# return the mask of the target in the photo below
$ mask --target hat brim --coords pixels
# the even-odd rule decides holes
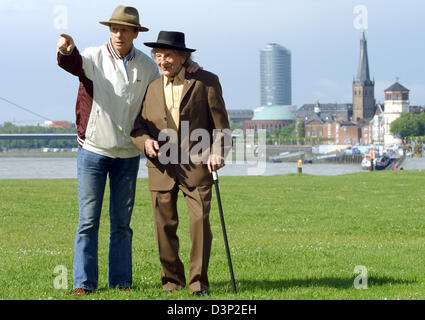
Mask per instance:
[[[137,28],[139,32],[145,32],[149,31],[149,29],[145,27],[142,26],[129,23],[128,23],[121,21],[109,20],[111,21],[100,21],[99,23],[106,26],[111,26],[111,24],[115,24],[127,26],[133,27]]]
[[[175,46],[162,43],[152,42],[145,42],[144,45],[149,47],[152,48],[159,48],[176,50],[181,51],[190,52],[194,52],[197,50],[188,48]]]

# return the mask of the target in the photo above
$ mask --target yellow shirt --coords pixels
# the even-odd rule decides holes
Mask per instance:
[[[173,81],[165,76],[164,75],[163,79],[165,98],[167,109],[167,120],[168,128],[173,129],[177,132],[179,127],[179,115],[181,98],[185,77],[185,69],[183,66],[179,73],[175,76]]]

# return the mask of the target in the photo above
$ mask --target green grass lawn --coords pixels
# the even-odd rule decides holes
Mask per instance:
[[[209,270],[210,296],[206,299],[425,299],[425,171],[384,171],[335,176],[286,175],[267,177],[220,177],[221,194],[238,293],[234,295],[232,290],[217,205],[214,196],[211,212],[211,219],[214,238]],[[133,265],[134,291],[127,293],[107,288],[107,260],[109,227],[108,200],[104,204],[99,239],[99,291],[87,297],[71,298],[73,249],[78,217],[77,181],[71,180],[0,180],[0,299],[194,299],[187,289],[167,294],[161,292],[160,267],[153,227],[151,204],[146,179],[139,180],[132,226],[134,232],[133,245]],[[186,205],[182,196],[179,201],[180,217],[179,235],[181,244],[180,252],[187,271],[190,246]],[[368,288],[359,290],[354,287],[354,280],[359,274],[354,272],[355,266],[364,266],[368,272]],[[56,266],[64,266],[68,272],[67,289],[55,289],[55,280],[61,273],[55,273]]]

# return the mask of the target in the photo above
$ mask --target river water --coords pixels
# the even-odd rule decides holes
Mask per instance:
[[[35,179],[76,178],[76,158],[38,158],[14,157],[12,158],[0,158],[0,179]],[[234,162],[227,165],[218,172],[222,176],[243,176],[266,175],[277,175],[282,174],[297,173],[297,163],[279,163],[259,162],[255,163],[239,162]],[[361,165],[309,164],[302,167],[303,173],[318,175],[334,175],[343,174],[361,171]],[[148,177],[144,159],[142,159],[140,165],[138,177],[143,178]]]
[[[0,179],[45,179],[68,178],[77,178],[76,162],[76,158],[28,158],[24,157],[0,158]],[[297,163],[284,163],[262,162],[253,163],[241,162],[234,162],[227,165],[219,171],[219,176],[248,176],[263,175],[265,176],[297,173]],[[362,171],[360,164],[305,164],[301,167],[303,173],[314,175],[339,175],[353,173]],[[403,165],[404,169],[420,170],[425,169],[425,158],[408,158]],[[147,178],[148,174],[144,159],[142,158],[138,175],[139,178]]]

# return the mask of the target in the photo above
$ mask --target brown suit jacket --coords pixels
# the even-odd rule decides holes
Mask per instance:
[[[180,107],[180,123],[178,135],[178,163],[163,164],[156,158],[147,157],[146,166],[148,167],[149,187],[150,191],[166,191],[171,190],[176,182],[180,183],[188,187],[203,185],[211,185],[213,181],[207,167],[205,155],[203,163],[197,164],[192,162],[187,154],[199,141],[189,141],[190,136],[195,129],[205,129],[209,134],[210,141],[209,146],[213,145],[213,129],[229,129],[228,116],[222,94],[222,89],[218,78],[215,74],[202,70],[192,74],[186,72]],[[149,84],[142,106],[141,116],[136,119],[134,128],[131,134],[132,138],[137,138],[137,145],[144,154],[144,143],[149,137],[158,141],[161,130],[167,129],[167,119],[165,97],[162,77]],[[230,130],[227,130],[226,138],[222,135],[218,136],[222,141],[224,148],[222,155],[229,151],[231,143]],[[161,148],[167,141],[159,142]],[[207,153],[213,152],[213,147]]]

